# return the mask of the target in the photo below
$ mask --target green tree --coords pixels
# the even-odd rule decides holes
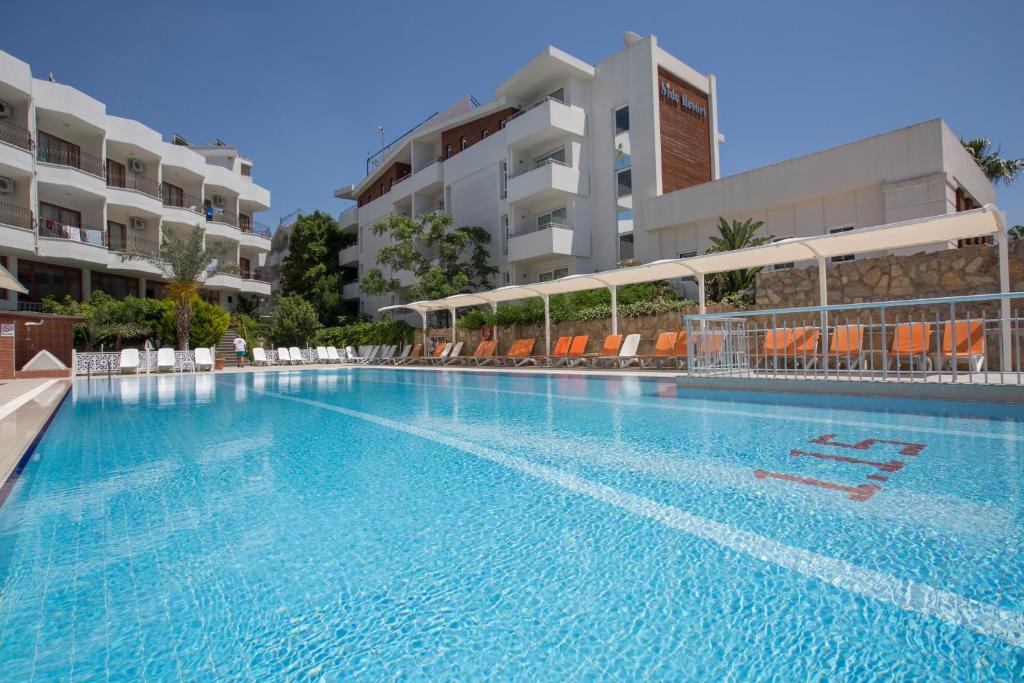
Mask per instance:
[[[113,342],[114,348],[119,350],[123,343],[141,340],[153,333],[163,313],[162,302],[130,296],[120,301],[114,299],[102,291],[95,289],[85,301],[79,302],[68,296],[61,300],[49,298],[44,301],[44,312],[81,317],[84,321],[74,324],[74,346],[80,350],[91,351],[101,344]]]
[[[226,332],[230,324],[231,317],[227,310],[196,297],[188,303],[191,310],[190,317],[188,348],[208,347],[216,345]],[[179,303],[173,300],[166,300],[162,302],[164,306],[164,314],[158,329],[161,339],[166,343],[185,348],[178,336],[178,319],[177,310]]]
[[[295,295],[286,295],[279,298],[269,324],[269,336],[277,346],[304,346],[310,341],[321,327],[315,308],[302,297]]]
[[[307,215],[300,214],[293,225],[289,239],[289,254],[282,263],[281,272],[282,293],[286,295],[299,295],[314,306],[319,322],[324,325],[335,325],[344,311],[344,302],[341,292],[343,281],[343,270],[339,264],[339,251],[352,239],[342,233],[335,219],[327,213],[316,211]]]
[[[719,236],[710,236],[712,245],[705,253],[718,253],[759,246],[770,243],[775,237],[771,235],[755,236],[765,222],[748,219],[744,221],[730,220],[720,217],[718,223]],[[741,295],[752,290],[755,285],[757,274],[762,268],[752,268],[734,270],[716,274],[710,278],[708,297],[716,301],[728,296]]]
[[[198,224],[184,239],[164,234],[158,255],[129,253],[122,254],[122,260],[142,260],[158,267],[167,283],[167,296],[174,303],[175,335],[179,348],[185,351],[188,347],[193,313],[193,303],[197,298],[199,286],[210,272],[230,272],[234,268],[224,263],[225,249],[220,246],[205,245],[203,229]],[[210,269],[216,263],[221,264],[219,268]]]
[[[452,230],[452,216],[443,213],[429,212],[416,219],[392,214],[373,225],[372,230],[377,235],[388,235],[390,243],[379,250],[375,266],[360,277],[360,289],[370,295],[399,294],[411,300],[442,298],[455,294],[482,290],[491,287],[491,277],[499,270],[490,263],[489,245],[491,241],[490,233],[479,227],[460,227]],[[410,272],[414,277],[416,282],[404,288],[394,274],[400,271]],[[391,271],[393,277],[386,277],[383,273],[384,267]]]
[[[960,140],[963,145],[974,159],[988,179],[994,184],[1003,184],[1008,185],[1015,181],[1018,173],[1024,170],[1024,158],[1008,159],[1002,158],[1000,146],[993,148],[989,139],[982,137],[969,140]]]
[[[1024,225],[1019,224],[1014,226],[1008,230],[1008,234],[1011,240],[1024,239]]]

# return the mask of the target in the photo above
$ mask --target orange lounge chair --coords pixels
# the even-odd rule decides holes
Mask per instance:
[[[589,337],[588,335],[579,335],[573,338],[569,351],[564,358],[556,362],[556,365],[564,365],[567,367],[575,367],[584,361],[585,352]]]
[[[491,356],[490,358],[482,359],[478,362],[479,365],[496,364],[502,364],[509,362],[516,366],[523,365],[530,357],[536,341],[532,338],[514,340],[509,347],[507,354],[503,356]]]
[[[817,360],[818,348],[820,336],[820,328],[815,326],[799,328],[795,329],[793,344],[791,348],[794,365],[798,362],[802,363],[807,367],[811,367],[816,364]]]
[[[398,359],[394,361],[394,365],[406,365],[415,362],[419,362],[419,359],[422,359],[422,344],[415,344],[407,357]]]
[[[523,361],[524,366],[527,363],[535,365],[539,365],[543,362],[549,364],[556,360],[564,358],[567,354],[570,348],[572,340],[572,336],[561,336],[558,339],[552,351],[549,355],[542,355],[529,357]]]
[[[847,324],[836,326],[830,331],[828,351],[820,354],[827,366],[830,361],[838,368],[845,362],[847,369],[862,368],[868,364],[868,360],[864,353],[863,344],[863,337],[864,329],[862,325]]]
[[[688,336],[686,330],[681,330],[677,336],[673,354],[677,367],[682,368],[688,361]]]
[[[637,356],[639,364],[643,367],[647,367],[647,363],[650,362],[656,366],[660,367],[663,362],[673,357],[676,342],[678,334],[674,332],[663,332],[658,335],[652,354]]]
[[[498,343],[496,340],[482,342],[474,354],[473,359],[478,366],[486,363],[488,359],[492,358]]]
[[[604,341],[602,349],[599,353],[585,356],[584,359],[590,362],[592,366],[595,366],[603,360],[617,360],[620,347],[622,343],[623,335],[618,334],[608,335]]]
[[[980,321],[976,322],[957,321],[945,323],[942,338],[942,345],[938,360],[939,369],[942,369],[944,362],[949,361],[951,371],[955,364],[964,361],[968,363],[969,368],[975,372],[979,372],[986,366],[986,348],[984,324]],[[954,348],[954,335],[955,337],[955,351]]]
[[[930,370],[932,365],[928,352],[932,336],[932,324],[923,322],[900,323],[895,326],[891,354],[888,360],[889,365],[896,364],[897,369],[901,368],[902,359],[909,359],[911,369]]]
[[[765,330],[763,344],[757,357],[763,361],[766,368],[770,364],[774,365],[777,359],[784,360],[792,354],[795,338],[795,330],[791,328],[773,328]]]

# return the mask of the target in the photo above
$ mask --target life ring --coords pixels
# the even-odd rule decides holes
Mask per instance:
[[[482,325],[479,331],[482,341],[490,341],[493,336],[493,328],[486,325]]]

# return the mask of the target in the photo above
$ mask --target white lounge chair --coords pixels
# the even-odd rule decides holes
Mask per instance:
[[[317,363],[331,363],[330,358],[326,347],[322,346],[317,346],[315,350],[316,352],[316,359]]]
[[[412,349],[413,344],[408,344],[403,347],[401,354],[397,356],[393,356],[390,360],[392,364],[398,365],[400,364],[404,364],[408,359]]]
[[[119,373],[131,372],[138,373],[140,366],[140,355],[138,349],[122,349],[119,360]]]
[[[361,357],[355,347],[350,345],[346,346],[344,350],[345,356],[344,361],[350,363],[354,363],[359,362]]]
[[[397,345],[389,345],[384,348],[381,354],[378,359],[378,362],[382,364],[389,364],[395,353],[397,349]]]
[[[277,349],[278,361],[279,364],[291,364],[292,360],[290,355],[288,349],[284,347],[280,347]]]
[[[267,357],[265,350],[261,347],[256,347],[252,349],[253,355],[253,365],[269,365],[269,360]]]
[[[637,352],[641,339],[640,334],[630,334],[625,339],[617,357],[609,359],[603,358],[595,362],[595,365],[605,364],[609,367],[617,366],[625,369],[634,363],[640,363],[640,359],[637,358]]]
[[[205,347],[200,347],[195,350],[195,370],[198,371],[205,368],[209,371],[214,371],[214,360],[210,349]]]
[[[361,358],[360,362],[363,364],[369,364],[373,362],[377,357],[381,349],[380,346],[375,345],[369,347],[365,355]]]
[[[450,342],[446,342],[443,347],[441,353],[437,356],[426,359],[429,364],[433,365],[444,364],[449,357],[454,346],[454,344]]]
[[[168,371],[174,372],[175,368],[175,354],[173,349],[169,347],[163,347],[157,350],[157,372]]]
[[[336,347],[332,346],[328,346],[326,349],[328,357],[328,362],[333,363],[340,363],[342,360],[340,356]]]
[[[292,364],[305,364],[305,360],[300,349],[293,346],[288,349],[290,356]]]
[[[447,366],[463,362],[463,360],[460,355],[465,342],[459,341],[454,344],[445,358],[443,353],[442,355],[443,359],[440,364]]]

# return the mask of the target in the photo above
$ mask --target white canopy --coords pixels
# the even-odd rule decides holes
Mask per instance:
[[[6,268],[0,265],[0,289],[4,289],[13,290],[23,294],[28,294],[29,292]]]
[[[616,287],[624,285],[691,276],[698,280],[700,311],[704,312],[704,283],[705,275],[812,259],[818,262],[821,305],[827,305],[827,281],[824,276],[827,260],[833,256],[916,247],[974,237],[1005,234],[1001,213],[990,204],[978,209],[817,236],[792,238],[757,247],[677,259],[665,259],[635,266],[588,274],[577,274],[546,282],[507,286],[490,291],[456,295],[445,298],[384,307],[378,310],[408,309],[418,312],[424,317],[424,330],[427,312],[445,310],[452,312],[453,328],[456,308],[479,305],[495,306],[499,303],[538,296],[544,299],[547,319],[549,296],[606,287],[611,291],[613,299],[612,330],[617,333]],[[1004,257],[1005,235],[1000,244],[1001,281],[1008,292],[1008,272]],[[550,325],[546,322],[546,344],[550,348]]]

